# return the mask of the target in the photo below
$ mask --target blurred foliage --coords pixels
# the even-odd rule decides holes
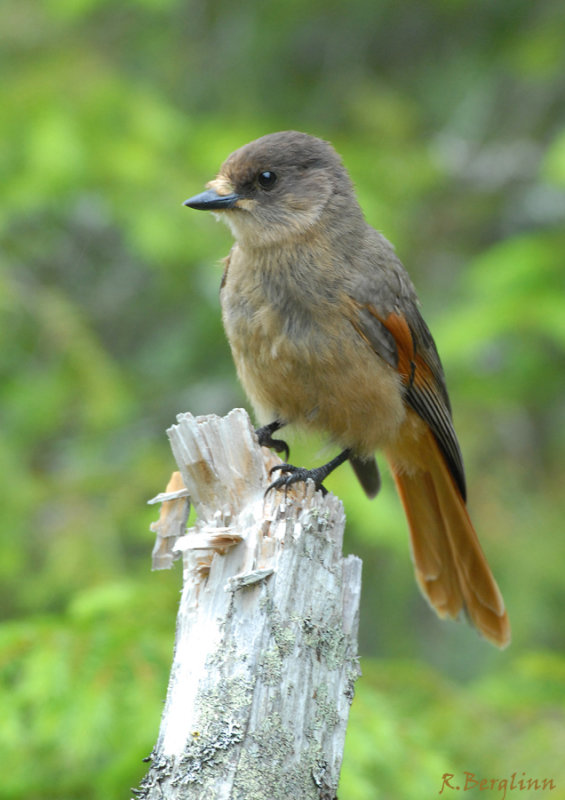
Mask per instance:
[[[365,578],[361,630],[364,675],[351,714],[340,798],[433,797],[445,772],[504,778],[515,772],[563,781],[564,607],[565,313],[565,6],[558,0],[487,0],[251,2],[158,0],[4,0],[0,7],[0,65],[4,76],[0,117],[0,253],[0,462],[4,483],[0,567],[3,776],[0,797],[42,799],[121,797],[145,772],[142,760],[155,742],[171,656],[179,574],[149,574],[151,511],[144,501],[163,488],[173,465],[163,431],[178,411],[221,414],[244,403],[222,331],[217,291],[230,234],[206,215],[190,214],[180,203],[200,189],[231,150],[268,131],[295,127],[332,140],[352,173],[367,218],[390,238],[413,276],[445,364],[469,478],[472,513],[509,605],[515,642],[503,655],[484,645],[466,625],[441,624],[428,610],[413,584],[404,519],[388,479],[376,503],[366,501],[347,468],[333,475],[328,485],[343,498],[348,515],[347,548],[363,557]],[[316,441],[293,446],[293,457],[307,464],[324,454]]]

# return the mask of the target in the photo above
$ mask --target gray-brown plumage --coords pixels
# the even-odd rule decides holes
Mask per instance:
[[[262,441],[282,449],[270,436],[287,422],[326,433],[344,451],[325,468],[310,472],[287,466],[274,485],[281,486],[313,476],[318,484],[329,471],[348,457],[366,492],[372,497],[380,486],[374,451],[385,450],[409,523],[416,576],[422,591],[440,616],[457,617],[463,608],[482,634],[500,647],[509,643],[510,631],[504,604],[466,510],[463,462],[453,426],[443,371],[434,341],[420,313],[414,287],[389,242],[365,221],[348,174],[330,143],[291,130],[262,137],[230,154],[206,192],[185,202],[189,207],[213,210],[229,225],[236,242],[227,260],[221,291],[223,321],[241,381],[263,424]]]

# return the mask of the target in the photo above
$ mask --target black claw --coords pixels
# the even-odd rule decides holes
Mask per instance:
[[[291,465],[287,463],[276,465],[270,469],[270,475],[277,470],[286,473],[270,484],[265,493],[266,494],[273,489],[286,489],[293,484],[299,482],[305,482],[309,479],[313,481],[317,490],[321,490],[324,496],[328,493],[323,484],[323,480],[335,469],[351,456],[351,451],[347,448],[326,464],[313,469],[308,469]]]
[[[324,497],[327,493],[327,489],[321,484],[326,474],[320,474],[320,469],[309,469],[298,467],[285,463],[273,466],[270,471],[270,475],[277,470],[287,474],[282,475],[270,484],[265,493],[266,494],[272,490],[287,489],[295,483],[303,482],[305,483],[309,480],[313,481],[317,490],[321,490]]]
[[[286,442],[281,439],[273,439],[272,434],[278,430],[284,425],[278,420],[274,422],[257,429],[255,433],[261,446],[268,447],[278,453],[284,453],[285,459],[288,459],[290,454],[290,450]]]
[[[289,446],[284,440],[276,439],[271,439],[269,443],[264,445],[273,449],[278,453],[284,453],[285,460],[289,458],[290,452]]]

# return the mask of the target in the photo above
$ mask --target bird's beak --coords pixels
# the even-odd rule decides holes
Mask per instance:
[[[232,208],[241,197],[235,192],[225,195],[220,195],[215,189],[209,189],[185,201],[183,205],[193,209],[202,210],[220,210]]]

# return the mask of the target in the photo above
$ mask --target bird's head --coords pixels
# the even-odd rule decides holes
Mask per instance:
[[[238,149],[227,158],[215,179],[208,183],[206,191],[184,202],[190,208],[214,211],[228,225],[237,241],[248,247],[263,247],[294,239],[310,231],[319,224],[334,226],[341,211],[354,212],[354,218],[361,215],[349,177],[338,155],[329,143],[301,132],[285,131],[264,136]]]

